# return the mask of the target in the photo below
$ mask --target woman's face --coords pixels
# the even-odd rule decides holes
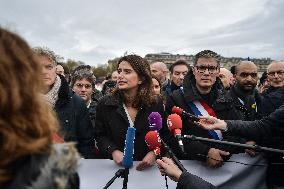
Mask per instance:
[[[160,95],[160,93],[161,89],[158,81],[154,78],[152,78],[152,86],[154,93],[154,94],[159,95]]]
[[[122,61],[119,65],[117,70],[119,75],[118,76],[117,85],[120,90],[125,90],[127,91],[132,90],[137,91],[138,87],[142,82],[138,76],[138,74],[137,74],[129,63],[125,61]]]

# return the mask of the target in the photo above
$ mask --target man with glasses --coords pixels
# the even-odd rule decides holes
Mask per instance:
[[[268,65],[267,69],[268,81],[270,85],[270,87],[266,93],[269,93],[275,91],[279,88],[283,87],[284,85],[284,62],[282,61],[273,61]]]
[[[75,93],[83,99],[86,104],[87,108],[89,108],[92,102],[92,97],[91,99],[93,88],[93,76],[90,72],[82,70],[81,70],[77,72],[73,75],[71,83],[71,87]]]
[[[225,119],[237,119],[235,112],[232,105],[232,100],[227,98],[225,94],[225,90],[219,78],[218,77],[220,69],[220,56],[216,53],[210,50],[204,50],[195,55],[194,65],[191,71],[186,75],[182,89],[174,91],[172,95],[167,100],[166,109],[169,114],[173,106],[178,106],[188,112],[197,116],[204,115],[210,115]],[[230,153],[234,152],[232,148],[219,145],[200,143],[202,142],[194,141],[184,140],[184,148],[187,155],[182,158],[189,159],[195,159],[207,162],[207,165],[211,167],[218,167],[222,165],[222,161],[228,158]],[[184,117],[183,120],[183,125],[182,134],[188,134],[202,137],[211,138],[218,140],[222,140],[222,134],[217,131],[208,132],[194,125],[192,121]],[[227,138],[226,140],[232,140]]]
[[[260,111],[261,116],[267,116],[281,106],[284,102],[284,61],[274,61],[268,65],[267,70],[267,79],[270,86],[269,87],[262,95],[263,99],[262,98],[262,103]]]

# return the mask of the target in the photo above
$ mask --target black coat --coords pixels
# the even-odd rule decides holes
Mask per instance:
[[[119,150],[122,152],[124,151],[125,139],[127,131],[129,124],[122,102],[118,100],[118,98],[113,95],[108,95],[103,97],[97,106],[97,112],[95,126],[95,136],[97,143],[98,148],[105,158],[111,158],[111,153],[115,150]],[[133,160],[139,161],[143,159],[145,155],[149,152],[148,148],[145,142],[145,136],[149,130],[148,116],[152,112],[159,112],[164,118],[164,110],[163,105],[161,100],[159,99],[156,104],[149,108],[145,107],[141,107],[139,108],[135,119],[134,126],[136,129]],[[177,148],[178,143],[171,135],[165,124],[167,123],[163,118],[163,128],[159,131],[160,135],[165,142],[170,146],[174,146]]]
[[[225,134],[230,134],[237,135],[241,137],[244,137],[251,140],[255,140],[256,142],[260,143],[264,140],[269,142],[269,146],[275,148],[284,149],[284,104],[278,109],[267,117],[260,120],[252,121],[226,121],[228,126],[228,130]],[[275,154],[270,154],[269,160],[270,162],[268,173],[268,179],[269,183],[276,183],[284,186],[284,165],[273,165],[273,163],[284,163],[283,155]]]
[[[179,90],[175,90],[171,96],[167,99],[166,108],[167,113],[170,114],[173,106],[177,106],[192,114],[193,114],[192,110],[189,108],[188,103],[193,101],[202,99],[195,85],[195,78],[191,72],[186,75],[184,82],[183,91]],[[232,104],[232,99],[229,99],[227,96],[220,79],[218,77],[211,90],[210,95],[210,102],[207,104],[213,109],[219,119],[238,119],[236,112]],[[231,147],[219,145],[202,143],[197,141],[184,140],[184,147],[186,152],[188,152],[185,159],[196,159],[205,161],[207,155],[210,148],[216,148],[228,151],[232,154],[233,153],[238,153],[237,149]],[[183,124],[182,134],[199,136],[200,137],[211,138],[210,134],[205,130],[201,128],[194,125],[191,121],[184,117],[182,118]],[[244,142],[243,140],[233,137],[227,137],[223,139],[226,140],[240,142]]]
[[[267,92],[262,94],[262,101],[260,109],[259,107],[259,112],[261,115],[262,116],[267,116],[271,113],[273,112],[278,108],[284,103],[284,87],[280,87],[282,88],[272,88],[268,91]]]
[[[215,189],[218,187],[216,187],[202,179],[201,178],[191,174],[187,172],[184,172],[180,177],[179,182],[178,180],[177,188],[175,189]]]
[[[66,80],[60,75],[61,80],[61,84],[58,95],[59,99],[56,101],[55,108],[60,125],[60,133],[64,138],[65,141],[72,141],[77,142],[76,146],[81,155],[85,158],[95,158],[95,151],[94,147],[95,143],[94,138],[94,129],[90,120],[88,110],[83,100],[73,92],[70,89]]]
[[[258,111],[261,107],[262,98],[261,97],[257,90],[255,89],[251,95],[246,95],[242,92],[237,84],[233,85],[228,93],[229,99],[230,97],[233,101],[234,106],[238,117],[237,119],[241,120],[252,121],[260,118],[258,114]],[[243,102],[245,104],[242,104],[239,99],[240,98]]]

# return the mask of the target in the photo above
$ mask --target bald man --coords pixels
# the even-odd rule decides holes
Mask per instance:
[[[234,86],[232,86],[229,92],[229,96],[233,99],[233,103],[238,113],[238,116],[240,120],[254,120],[258,118],[257,110],[257,106],[261,106],[261,99],[260,95],[256,89],[256,87],[258,79],[258,69],[256,65],[252,62],[250,61],[240,61],[237,66],[236,64],[235,75],[235,82]]]
[[[167,77],[168,69],[166,65],[162,62],[155,62],[150,65],[151,70],[151,74],[159,79],[159,81],[163,84],[161,85],[167,84]]]
[[[269,90],[269,92],[277,90],[279,88],[284,86],[284,61],[273,61],[268,65],[267,70],[268,79],[269,85],[272,87]]]
[[[233,84],[233,79],[234,81],[233,75],[228,69],[224,68],[220,68],[219,78],[220,78],[222,82],[225,89],[227,90],[231,89],[230,88]]]
[[[267,90],[262,93],[262,106],[260,110],[261,115],[263,116],[267,116],[281,106],[284,102],[284,61],[272,61],[267,68],[267,78],[270,86]]]

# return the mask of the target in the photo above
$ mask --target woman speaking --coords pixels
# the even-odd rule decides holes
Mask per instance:
[[[112,94],[104,97],[99,103],[97,107],[96,128],[95,127],[96,139],[100,152],[106,156],[104,157],[112,158],[117,164],[121,164],[123,159],[123,152],[125,141],[125,136],[129,126],[134,126],[136,129],[136,133],[134,147],[134,153],[133,157],[135,161],[140,161],[135,169],[142,170],[150,166],[154,165],[156,157],[154,153],[148,150],[147,146],[144,140],[146,134],[149,130],[148,117],[151,112],[159,112],[162,116],[164,113],[162,100],[155,97],[152,90],[152,78],[150,74],[150,67],[147,61],[141,57],[136,55],[128,55],[123,57],[119,60],[117,70],[119,74],[117,82],[117,88]],[[160,136],[166,140],[170,138],[170,134],[167,128],[163,127],[160,131]]]

